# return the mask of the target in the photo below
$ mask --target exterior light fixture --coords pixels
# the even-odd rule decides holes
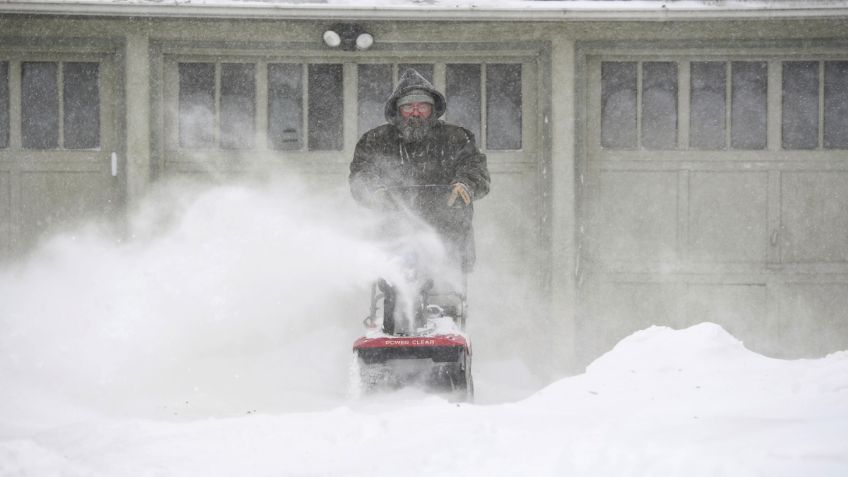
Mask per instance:
[[[323,33],[323,40],[326,45],[332,48],[338,47],[341,43],[341,38],[337,32],[333,30],[328,30]]]
[[[372,34],[366,32],[362,26],[355,24],[336,24],[327,29],[323,34],[323,40],[326,45],[331,48],[339,48],[346,51],[352,51],[356,50],[363,51],[368,49],[373,45],[375,40]]]
[[[374,38],[370,33],[364,32],[359,34],[356,38],[355,43],[357,50],[367,50],[374,44]]]

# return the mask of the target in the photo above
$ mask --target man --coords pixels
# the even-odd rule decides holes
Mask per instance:
[[[476,147],[473,136],[468,130],[439,120],[446,110],[446,98],[415,70],[410,69],[405,71],[385,107],[386,124],[366,132],[358,142],[350,168],[350,186],[353,197],[364,206],[376,208],[391,198],[386,196],[399,187],[430,185],[441,185],[451,190],[443,206],[447,208],[464,206],[471,210],[473,201],[483,198],[489,191],[490,179],[485,156]],[[469,213],[453,222],[436,228],[450,251],[458,255],[462,272],[471,272],[475,259],[473,233]]]

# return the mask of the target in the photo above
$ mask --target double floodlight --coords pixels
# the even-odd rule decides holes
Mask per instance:
[[[364,30],[364,28],[356,24],[335,24],[323,33],[323,40],[326,45],[331,48],[341,48],[342,50],[351,51],[357,50],[362,51],[369,49],[374,44],[374,36]]]

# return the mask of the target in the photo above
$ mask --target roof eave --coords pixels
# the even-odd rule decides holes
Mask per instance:
[[[514,8],[478,7],[461,5],[453,8],[443,7],[402,6],[360,7],[349,5],[304,6],[295,4],[257,5],[242,6],[229,4],[206,5],[156,4],[108,4],[81,2],[17,2],[13,0],[0,4],[0,14],[60,15],[67,16],[203,18],[339,20],[492,21],[654,21],[744,19],[757,20],[782,19],[835,19],[848,17],[848,5],[821,5],[809,8],[797,7],[774,7],[746,8],[717,6],[708,8],[680,8],[673,5],[649,8],[596,9],[586,8],[573,9],[557,8]]]

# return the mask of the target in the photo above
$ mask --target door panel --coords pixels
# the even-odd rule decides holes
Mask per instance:
[[[34,243],[41,235],[61,231],[70,226],[74,226],[95,218],[112,216],[116,210],[112,195],[112,177],[101,172],[70,171],[28,172],[20,173],[21,201],[21,215],[27,219],[22,224],[18,236],[22,243]]]
[[[845,314],[848,309],[848,283],[791,283],[784,286],[774,295],[777,311],[775,331],[782,346],[777,352],[779,356],[788,358],[805,357],[816,357],[822,354],[821,350],[845,350],[845,337],[848,333],[848,319]]]
[[[0,246],[6,255],[27,252],[46,235],[77,226],[88,220],[113,219],[121,208],[122,184],[112,166],[112,152],[118,153],[115,104],[119,99],[114,92],[119,89],[114,57],[110,52],[75,54],[69,47],[65,52],[0,52],[0,59],[9,64],[9,111],[10,133],[7,147],[0,149]],[[38,130],[47,131],[48,135],[39,135]]]
[[[585,363],[631,332],[649,325],[687,326],[704,320],[718,323],[756,350],[781,358],[820,355],[848,347],[848,326],[844,317],[848,287],[848,168],[843,149],[823,139],[825,130],[837,138],[842,120],[825,112],[841,107],[848,92],[826,85],[840,83],[843,61],[825,56],[811,61],[791,52],[767,50],[725,54],[659,51],[641,58],[624,48],[587,48],[585,156],[577,166],[585,175],[577,187],[581,191],[580,226],[581,276],[578,280],[578,341],[597,345],[580,353]],[[662,83],[663,114],[678,121],[656,121],[658,83]],[[798,117],[820,118],[798,128]],[[803,135],[803,145],[786,135],[787,131]],[[665,130],[675,131],[663,141],[653,140]],[[668,72],[662,79],[654,74],[659,67]]]
[[[783,225],[783,262],[848,262],[848,214],[845,209],[848,205],[848,172],[784,172],[781,178],[781,221]]]
[[[675,259],[677,246],[677,173],[657,171],[650,172],[604,171],[600,174],[597,214],[594,218],[590,230],[595,257],[603,261],[617,261],[647,263],[664,262]]]
[[[690,174],[688,227],[689,233],[688,251],[692,260],[703,262],[748,262],[765,263],[768,231],[767,230],[768,173],[760,172],[754,173],[744,172],[695,172]]]
[[[0,171],[0,258],[9,253],[12,240],[12,235],[11,188],[11,173],[4,171]]]

